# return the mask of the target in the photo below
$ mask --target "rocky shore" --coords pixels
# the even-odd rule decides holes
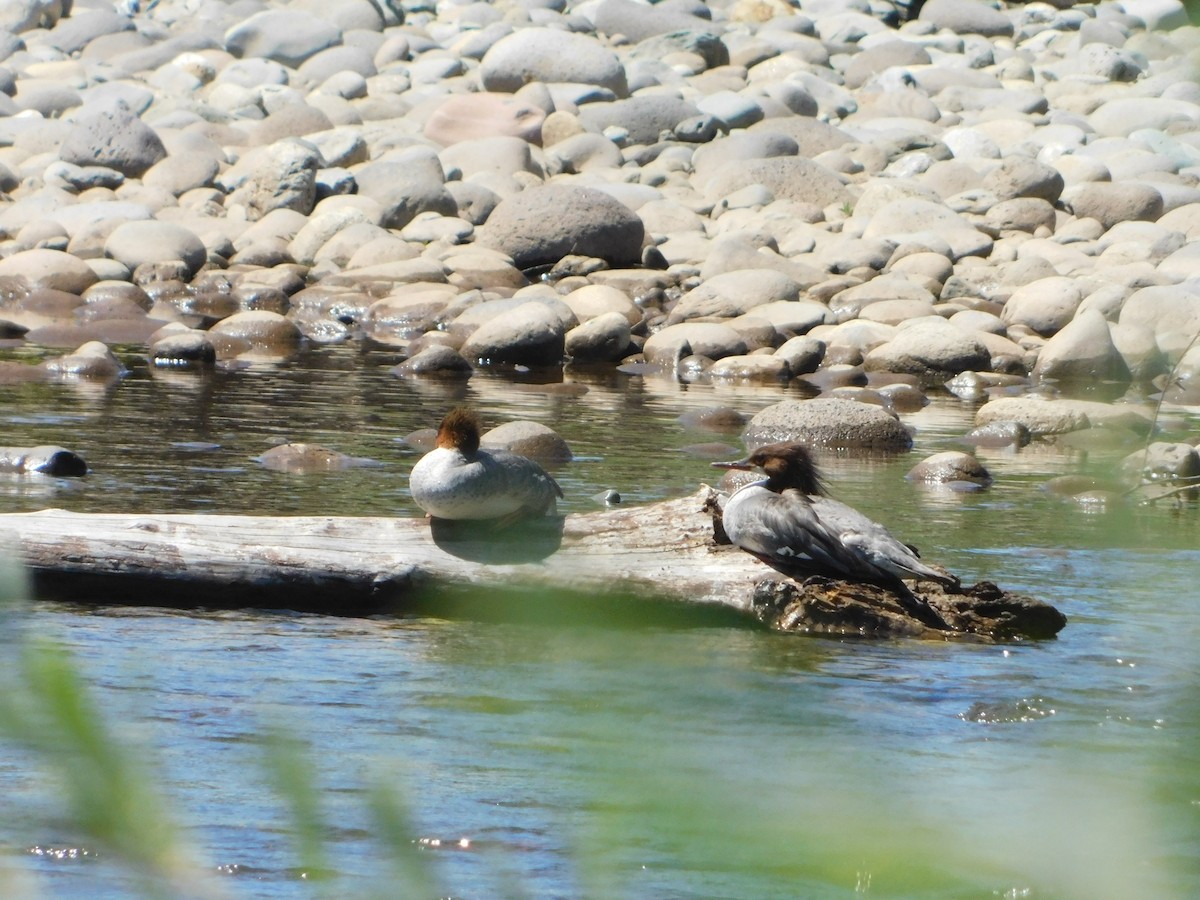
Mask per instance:
[[[895,416],[920,408],[932,388],[981,401],[972,442],[1009,443],[1060,436],[1141,444],[1154,422],[1155,403],[1200,404],[1200,33],[1177,0],[987,4],[978,0],[934,0],[909,6],[868,0],[663,0],[503,0],[493,3],[129,0],[115,4],[12,0],[0,13],[0,383],[122,377],[131,356],[177,371],[270,364],[313,344],[350,341],[395,350],[397,378],[469,378],[482,367],[604,366],[694,379],[804,382],[818,399],[764,409],[746,428],[747,442],[798,436],[821,446],[906,449],[912,441]],[[1200,475],[1194,434],[1131,454],[1131,468],[1177,479]],[[935,461],[914,479],[987,483],[966,456]],[[1113,384],[1117,402],[1071,399],[1080,385]],[[1080,496],[1107,489],[1080,482]]]

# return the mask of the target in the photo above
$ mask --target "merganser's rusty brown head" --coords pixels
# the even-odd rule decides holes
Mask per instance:
[[[743,459],[725,462],[712,462],[713,467],[744,470],[762,469],[768,477],[767,488],[778,494],[790,488],[807,495],[825,495],[826,491],[820,474],[806,446],[799,442],[781,442],[759,447]]]
[[[455,449],[467,456],[472,456],[478,451],[480,444],[480,424],[476,415],[465,407],[455,407],[443,418],[439,426],[436,441],[437,448]]]

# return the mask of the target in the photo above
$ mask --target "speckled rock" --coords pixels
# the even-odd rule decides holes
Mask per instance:
[[[89,109],[80,114],[58,148],[58,157],[65,162],[81,166],[104,166],[131,177],[138,177],[168,155],[166,149],[156,131],[145,123],[122,101],[112,105]]]
[[[1063,198],[1078,218],[1095,218],[1106,229],[1127,221],[1156,221],[1164,210],[1162,194],[1151,185],[1139,183],[1088,183],[1077,187],[1066,193]]]
[[[1031,435],[1038,437],[1070,432],[1086,428],[1090,423],[1087,415],[1077,407],[1065,401],[1057,401],[1036,397],[1002,397],[987,402],[976,412],[976,423],[982,427],[995,422],[1017,423],[1026,428]]]
[[[897,418],[880,407],[841,398],[818,398],[807,401],[785,400],[768,407],[753,417],[743,433],[744,442],[750,449],[779,441],[802,441],[810,446],[837,449],[884,451],[904,451],[912,447],[912,436]]]

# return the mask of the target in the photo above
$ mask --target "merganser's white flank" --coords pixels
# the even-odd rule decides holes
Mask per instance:
[[[435,448],[420,459],[410,473],[410,491],[416,504],[433,518],[457,520],[511,519],[556,514],[556,499],[564,496],[557,482],[534,461],[502,450],[488,451],[480,449],[480,432],[478,420],[467,410],[458,408],[447,414],[440,424]]]
[[[762,468],[767,477],[738,489],[725,505],[721,521],[731,542],[777,570],[794,577],[822,576],[894,587],[902,585],[901,579],[929,580],[953,587],[959,581],[922,563],[915,549],[897,540],[883,526],[849,506],[826,496],[820,475],[804,444],[785,442],[761,447],[742,460],[711,464],[721,468],[747,469]]]

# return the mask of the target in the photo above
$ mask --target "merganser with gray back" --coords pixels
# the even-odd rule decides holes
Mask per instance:
[[[926,580],[957,587],[958,579],[923,564],[914,548],[897,540],[880,524],[847,505],[827,496],[820,474],[805,445],[795,442],[783,442],[760,447],[744,459],[711,464],[724,469],[762,469],[767,477],[738,489],[723,507],[722,524],[731,542],[780,572],[799,579],[816,576],[868,583],[905,590],[902,579]]]
[[[443,418],[438,431],[435,448],[417,462],[410,475],[410,491],[416,504],[431,517],[452,520],[508,520],[556,514],[558,498],[563,496],[560,486],[540,465],[530,459],[502,450],[489,451],[481,449],[479,420],[468,409],[456,408]]]

